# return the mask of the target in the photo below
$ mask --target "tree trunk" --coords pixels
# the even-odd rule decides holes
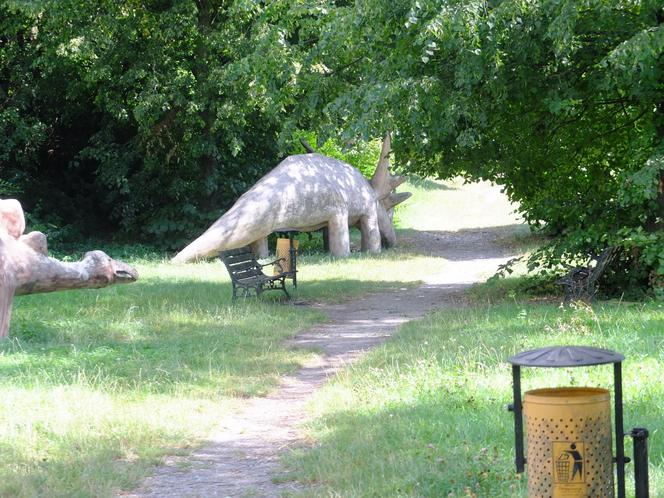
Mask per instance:
[[[117,283],[129,283],[135,281],[138,277],[136,270],[123,262],[112,259],[102,251],[89,251],[80,262],[65,263],[47,256],[46,236],[37,231],[23,236],[24,222],[23,211],[19,203],[13,200],[0,200],[0,338],[7,337],[13,296],[70,289],[91,288],[98,288]]]
[[[658,184],[658,195],[657,193],[658,210],[657,217],[658,215],[657,229],[660,230],[664,229],[664,170],[660,170]]]

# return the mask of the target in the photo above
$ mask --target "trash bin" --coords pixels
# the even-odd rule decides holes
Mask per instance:
[[[296,256],[299,245],[299,241],[296,239],[282,238],[278,238],[276,246],[276,259],[283,258],[286,260],[278,262],[282,266],[274,265],[274,275],[281,273],[282,271],[286,273],[290,272],[292,267],[291,254],[290,252],[291,248],[291,241]]]
[[[610,395],[608,390],[588,387],[562,387],[532,390],[525,393],[523,411],[526,424],[526,443],[528,467],[528,498],[614,498],[612,450],[612,433]]]

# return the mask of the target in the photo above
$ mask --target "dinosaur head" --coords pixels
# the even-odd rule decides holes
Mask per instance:
[[[96,250],[85,253],[83,263],[90,273],[90,281],[96,282],[98,287],[102,287],[110,284],[129,283],[136,281],[138,278],[138,272],[132,267],[121,261],[112,258],[102,251]]]
[[[370,183],[376,193],[378,217],[378,222],[383,246],[390,247],[394,245],[396,241],[396,237],[393,222],[393,210],[395,206],[410,197],[412,194],[408,192],[397,193],[393,191],[406,180],[405,177],[398,175],[392,175],[389,171],[389,156],[391,149],[391,141],[389,131],[385,137],[383,142],[379,160],[375,171]]]

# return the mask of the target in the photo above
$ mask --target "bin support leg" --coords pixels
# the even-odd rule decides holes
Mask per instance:
[[[634,428],[630,433],[633,439],[634,472],[635,474],[635,498],[649,498],[648,456],[648,450],[647,445],[649,433],[647,429],[643,428]]]
[[[621,361],[614,363],[614,387],[615,393],[614,400],[615,422],[616,452],[616,466],[617,488],[617,494],[618,498],[625,498],[625,470],[624,439],[625,435],[623,422],[622,397],[622,376]]]
[[[512,408],[514,415],[515,441],[515,461],[517,473],[523,473],[525,466],[524,450],[523,431],[522,404],[521,393],[520,370],[520,366],[514,365],[512,366],[513,382],[513,394],[514,404]]]
[[[289,252],[291,265],[290,269],[293,275],[292,279],[293,283],[293,286],[296,290],[297,286],[297,260],[296,262],[297,255],[295,247],[294,249],[293,233],[289,231]],[[285,282],[284,285],[285,288]]]

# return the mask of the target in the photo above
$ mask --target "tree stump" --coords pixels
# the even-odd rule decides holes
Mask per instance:
[[[18,201],[13,199],[0,200],[0,338],[7,338],[13,299],[14,295],[21,295],[71,289],[104,287],[113,284],[135,282],[138,277],[137,271],[129,265],[111,258],[102,251],[89,251],[80,262],[67,263],[48,257],[46,236],[40,232],[23,233],[25,229],[25,221],[23,209]]]

